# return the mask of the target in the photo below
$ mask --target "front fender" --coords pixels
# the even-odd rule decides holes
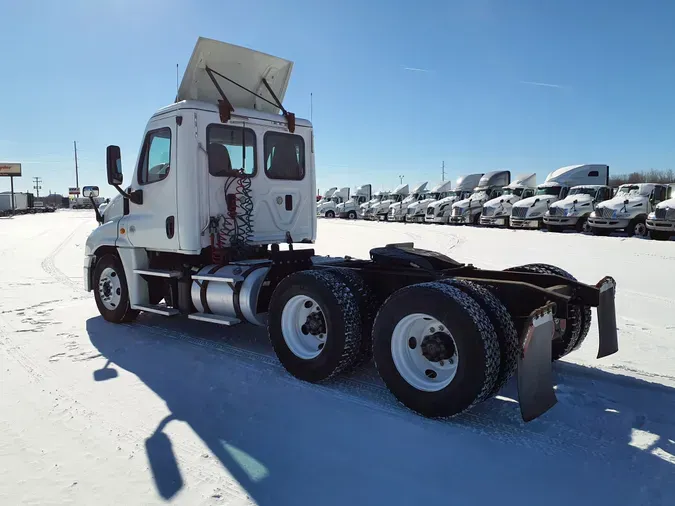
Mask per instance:
[[[117,242],[119,230],[119,218],[115,218],[110,221],[103,224],[93,230],[87,239],[85,246],[85,256],[93,256],[98,249],[102,246],[111,246],[115,247]]]

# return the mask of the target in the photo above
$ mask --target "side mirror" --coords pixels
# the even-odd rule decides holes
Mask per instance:
[[[123,182],[123,178],[121,162],[121,155],[119,146],[111,145],[107,147],[106,154],[106,164],[108,183],[113,186],[120,186]]]
[[[85,186],[84,188],[83,186],[82,194],[84,198],[95,198],[99,196],[99,187],[97,186]]]

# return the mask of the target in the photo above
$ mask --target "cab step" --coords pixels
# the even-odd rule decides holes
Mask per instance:
[[[188,319],[200,321],[217,324],[229,326],[235,325],[241,323],[240,319],[220,315],[200,313],[193,313],[188,315]]]
[[[183,274],[179,271],[172,270],[154,269],[134,269],[134,274],[146,276],[149,276],[165,278],[178,278]]]
[[[134,309],[142,311],[147,312],[158,314],[165,316],[174,316],[180,314],[179,310],[162,304],[156,305],[149,305],[151,304],[143,305],[140,304],[136,305],[131,305],[131,309]]]

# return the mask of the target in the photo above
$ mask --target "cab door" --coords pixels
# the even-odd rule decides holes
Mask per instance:
[[[124,220],[129,242],[134,246],[151,250],[174,251],[179,249],[176,218],[177,211],[176,190],[177,148],[178,143],[175,116],[153,120],[148,126],[138,160],[134,179],[131,185],[132,190],[142,190],[142,204],[129,203],[129,211]]]

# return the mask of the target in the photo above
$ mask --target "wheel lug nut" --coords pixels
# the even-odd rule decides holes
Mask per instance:
[[[435,332],[435,328],[434,327],[430,327],[429,331],[431,332],[429,333],[433,333]]]
[[[444,366],[444,361],[442,360],[440,360],[439,363],[440,366]]]
[[[305,308],[311,308],[313,304],[311,301],[306,301],[304,304]]]

